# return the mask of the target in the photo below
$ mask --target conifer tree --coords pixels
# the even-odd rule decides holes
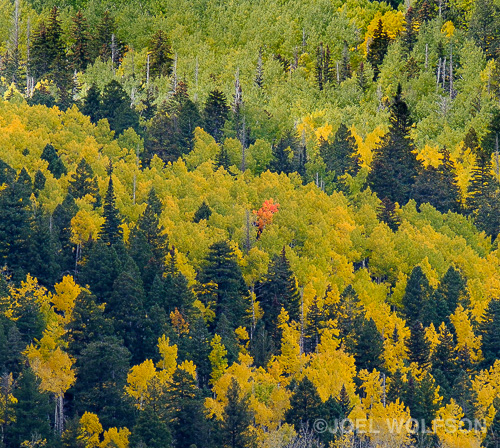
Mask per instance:
[[[477,135],[475,129],[471,128],[466,136],[464,140],[464,147],[474,153],[476,160],[472,172],[472,177],[468,187],[467,207],[470,214],[480,207],[483,201],[487,199],[492,190],[491,187],[495,185],[492,173],[491,160],[491,153],[483,149],[479,144]]]
[[[500,13],[500,9],[492,0],[478,0],[473,5],[468,28],[469,35],[484,52],[489,60],[496,57],[500,48],[500,27],[498,20]]]
[[[275,336],[277,331],[278,317],[283,307],[287,311],[291,320],[299,321],[301,312],[300,307],[300,296],[297,289],[296,279],[291,269],[290,264],[286,256],[286,251],[284,247],[279,256],[274,256],[269,265],[267,273],[264,280],[256,286],[256,291],[257,297],[264,312],[263,320],[269,333]]]
[[[112,176],[112,171],[110,171],[108,187],[104,201],[103,216],[105,220],[99,232],[99,237],[105,244],[112,245],[122,242],[123,230],[121,227],[122,219],[118,210],[116,207],[116,200],[114,192]]]
[[[222,141],[224,125],[229,115],[229,107],[225,95],[220,91],[218,89],[211,91],[206,101],[203,113],[205,124],[205,128],[208,133],[213,136],[215,140],[219,143]]]
[[[130,367],[130,353],[117,338],[108,336],[90,343],[82,348],[81,355],[77,358],[75,366],[79,373],[74,389],[74,401],[75,409],[81,416],[85,412],[91,412],[97,414],[102,425],[106,427],[131,426],[131,410],[127,401],[123,400],[123,391],[126,384],[127,374]]]
[[[100,201],[99,192],[97,184],[97,180],[94,176],[93,170],[89,163],[83,157],[78,164],[75,172],[71,176],[68,187],[68,193],[74,198],[81,198],[87,195],[89,195],[95,198],[95,202],[99,203]]]
[[[111,130],[115,131],[117,136],[121,134],[125,129],[131,128],[138,132],[139,132],[139,117],[137,112],[131,108],[130,99],[118,81],[113,80],[105,86],[102,97],[102,101],[100,113],[100,117],[108,119]]]
[[[106,302],[109,298],[113,290],[113,286],[114,282],[120,273],[122,268],[116,249],[116,245],[108,245],[102,238],[97,241],[91,243],[87,249],[87,253],[83,260],[79,275],[79,283],[83,285],[89,285],[91,292],[96,295],[99,300]]]
[[[222,447],[227,448],[250,448],[253,444],[254,438],[250,431],[250,426],[252,422],[253,416],[249,408],[248,399],[240,397],[240,386],[234,377],[227,392],[227,404],[224,409],[222,422],[221,425]]]
[[[33,191],[36,197],[38,197],[39,193],[45,188],[46,181],[46,177],[45,176],[41,170],[37,170],[35,174],[34,180],[33,183]]]
[[[144,344],[145,322],[146,314],[144,308],[145,295],[143,286],[139,271],[133,260],[129,257],[122,271],[115,281],[113,287],[113,292],[107,303],[106,312],[113,321],[116,335],[123,339],[125,347],[132,353],[132,361],[134,365],[144,361]]]
[[[455,344],[453,336],[445,325],[444,330],[440,332],[438,345],[436,347],[431,357],[432,363],[432,373],[437,382],[440,387],[441,394],[447,397],[449,396],[454,379],[457,373],[456,370],[455,355],[454,350]]]
[[[371,371],[374,369],[380,370],[382,365],[382,356],[384,352],[384,341],[382,336],[378,330],[373,319],[369,319],[364,318],[361,322],[361,325],[357,325],[355,329],[355,341],[354,354],[356,365],[358,371],[364,369]]]
[[[255,367],[266,367],[271,357],[275,352],[275,345],[273,340],[266,329],[263,321],[259,320],[256,325],[250,344],[250,353],[254,361]]]
[[[167,445],[170,446],[172,442],[172,435],[168,425],[149,407],[144,408],[146,409],[140,411],[133,428],[130,440],[132,446],[154,448],[162,448]]]
[[[83,114],[89,116],[92,123],[95,124],[102,118],[101,113],[102,106],[101,103],[101,93],[99,89],[96,84],[92,84],[87,93],[84,99],[81,111]]]
[[[323,418],[321,410],[322,401],[314,385],[306,375],[296,386],[290,399],[290,407],[284,416],[287,423],[292,424],[297,432],[307,425],[313,423],[317,418]]]
[[[387,52],[390,41],[390,39],[385,30],[381,19],[379,19],[377,26],[374,33],[373,38],[369,46],[367,58],[374,70],[374,79],[378,78],[380,71],[380,66],[384,59]]]
[[[299,142],[293,131],[289,130],[285,134],[272,148],[272,153],[273,157],[268,168],[273,172],[289,174],[293,172],[295,168],[293,159],[291,155],[300,153]]]
[[[479,333],[482,337],[482,350],[484,358],[483,367],[488,368],[498,359],[500,359],[500,300],[496,299],[491,299],[482,317],[482,320],[479,327]]]
[[[71,38],[73,42],[71,46],[71,60],[72,66],[76,71],[80,72],[86,69],[91,62],[90,45],[90,35],[89,35],[87,22],[81,11],[78,11],[76,15],[72,18],[73,25]]]
[[[450,395],[461,408],[464,413],[464,417],[473,421],[476,416],[478,408],[477,392],[474,390],[472,382],[468,374],[462,369],[455,377]]]
[[[356,174],[357,166],[355,156],[357,149],[355,141],[345,124],[342,123],[339,128],[332,143],[322,140],[320,143],[319,151],[322,158],[326,165],[327,172],[331,172],[334,173],[334,181],[336,180],[345,173]]]
[[[39,383],[33,371],[29,368],[25,368],[18,379],[19,383],[13,396],[18,400],[15,409],[15,422],[11,425],[7,434],[7,443],[11,446],[20,446],[26,440],[30,441],[34,439],[51,441],[53,437],[50,425],[50,415],[52,412],[52,408],[49,397],[47,393],[40,392],[39,387]]]
[[[30,49],[29,72],[37,81],[43,77],[48,73],[51,61],[49,51],[49,45],[47,37],[47,29],[45,23],[42,21],[32,38],[32,44]]]
[[[194,320],[190,330],[190,337],[187,343],[187,358],[193,361],[197,368],[198,385],[201,389],[208,387],[208,383],[211,371],[211,365],[208,357],[211,351],[210,342],[210,336],[208,332],[207,326],[203,318],[200,316]]]
[[[172,49],[168,38],[163,31],[158,30],[152,38],[149,44],[150,60],[150,73],[153,78],[170,75],[172,71],[173,58],[172,55]]]
[[[24,279],[26,273],[29,267],[30,261],[28,257],[29,243],[31,236],[31,224],[32,216],[30,208],[30,198],[32,190],[31,178],[24,168],[19,173],[17,178],[0,191],[0,258],[2,265],[6,265],[12,272],[14,276],[14,280]]]
[[[408,107],[402,97],[401,86],[399,86],[391,108],[390,126],[389,132],[384,138],[382,145],[375,152],[371,170],[367,180],[370,186],[380,199],[387,198],[402,205],[406,204],[411,197],[414,184],[420,165],[414,152],[414,147],[409,135],[410,119]]]
[[[44,149],[41,155],[41,159],[47,161],[49,165],[48,166],[48,170],[53,174],[56,179],[58,179],[64,175],[67,174],[67,170],[59,155],[55,149],[51,144],[47,144]]]
[[[427,368],[429,364],[430,358],[430,345],[426,338],[425,334],[425,330],[421,322],[415,322],[411,328],[411,335],[408,342],[409,358],[410,362],[416,362],[420,367]]]
[[[116,24],[114,19],[108,10],[106,10],[96,28],[95,37],[93,43],[93,54],[92,61],[99,57],[104,61],[107,61],[111,59],[113,64],[117,64],[122,57],[124,52],[124,45],[116,35]]]
[[[78,208],[72,195],[67,194],[62,203],[57,205],[52,215],[53,231],[59,242],[59,254],[58,252],[59,263],[63,272],[69,271],[73,271],[75,268],[74,245],[71,241],[72,234],[71,221],[78,211]]]
[[[437,169],[430,165],[424,169],[417,177],[412,195],[418,205],[428,202],[430,204],[442,213],[453,212],[460,212],[461,193],[457,183],[454,164],[450,157],[450,153],[445,149],[441,149],[442,160]]]
[[[239,326],[243,325],[249,306],[248,299],[248,290],[244,280],[234,252],[227,241],[220,241],[211,245],[203,267],[199,273],[198,280],[202,288],[202,292],[201,297],[207,304],[211,304],[218,317],[225,313],[227,318],[236,329]]]
[[[377,217],[380,221],[385,222],[392,231],[397,231],[400,224],[400,220],[396,212],[396,205],[390,199],[386,197],[386,198],[382,199],[380,206],[378,210]]]
[[[422,314],[421,316],[423,306],[429,301],[429,296],[431,291],[428,280],[420,266],[415,266],[412,271],[407,283],[405,293],[402,300],[404,310],[408,324],[411,325],[422,318]]]
[[[202,220],[204,220],[208,221],[208,220],[212,214],[212,211],[209,206],[204,200],[196,212],[193,218],[193,222],[198,223]]]

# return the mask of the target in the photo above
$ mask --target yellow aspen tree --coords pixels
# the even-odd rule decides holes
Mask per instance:
[[[222,344],[220,335],[215,334],[211,342],[212,351],[209,355],[209,359],[211,363],[212,369],[211,378],[210,383],[213,384],[223,375],[226,370],[228,366],[228,361],[226,357],[227,353],[226,347]]]
[[[80,419],[79,423],[79,427],[77,439],[83,443],[85,448],[95,448],[99,447],[100,443],[100,436],[103,432],[103,428],[101,424],[97,415],[89,412],[85,412]]]

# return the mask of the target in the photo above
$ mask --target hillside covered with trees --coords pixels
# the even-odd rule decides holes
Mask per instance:
[[[333,0],[206,0],[84,1],[0,0],[0,448],[75,448],[324,448],[498,447],[500,441],[500,5],[498,0],[337,1]]]

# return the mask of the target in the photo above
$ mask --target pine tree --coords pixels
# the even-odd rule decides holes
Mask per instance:
[[[18,379],[18,384],[13,396],[18,400],[15,409],[15,421],[9,428],[6,439],[8,446],[20,446],[26,440],[30,441],[34,438],[45,439],[52,442],[53,434],[50,425],[50,416],[52,412],[52,408],[48,394],[40,392],[39,387],[39,383],[33,371],[29,368],[25,368]]]
[[[496,57],[500,48],[500,26],[498,22],[500,15],[500,9],[492,0],[479,0],[474,3],[471,16],[468,25],[468,29],[469,35],[484,52],[489,60]]]
[[[230,366],[233,362],[237,361],[239,354],[238,340],[237,340],[233,329],[231,324],[223,312],[219,319],[217,325],[215,329],[215,333],[221,337],[221,343],[223,344],[227,351],[226,357]]]
[[[87,93],[82,106],[81,112],[85,115],[89,116],[92,123],[95,124],[101,119],[101,111],[102,107],[101,102],[101,93],[99,89],[96,84],[92,84]]]
[[[106,312],[109,317],[113,319],[115,334],[123,339],[125,347],[132,353],[132,361],[134,365],[144,361],[144,339],[146,314],[144,308],[145,296],[142,281],[137,267],[130,257],[126,263],[123,270],[116,279],[113,286],[113,292],[107,303]]]
[[[139,412],[135,425],[132,429],[131,439],[130,437],[131,446],[137,447],[158,448],[162,448],[166,446],[171,446],[172,440],[172,434],[167,424],[160,419],[160,418],[151,408],[147,407]]]
[[[227,448],[247,448],[253,445],[254,438],[250,431],[250,427],[252,423],[253,416],[249,408],[248,399],[240,397],[241,393],[239,385],[235,378],[233,378],[227,392],[227,404],[224,409],[222,422],[221,425],[222,447]]]
[[[367,58],[374,70],[374,79],[378,78],[380,71],[380,66],[384,59],[387,52],[390,41],[389,37],[384,29],[383,24],[380,18],[374,33],[373,38],[369,46]]]
[[[78,11],[76,15],[72,18],[73,25],[71,38],[73,42],[71,46],[71,60],[73,68],[77,71],[80,72],[86,69],[91,62],[90,45],[90,41],[91,39],[89,34],[87,22],[81,11]]]
[[[32,39],[32,44],[30,49],[29,72],[36,80],[43,78],[49,71],[51,61],[49,51],[49,44],[47,38],[47,29],[45,23],[42,21],[39,26]]]
[[[275,345],[273,340],[268,333],[262,320],[259,320],[253,333],[253,336],[250,342],[250,353],[254,361],[255,367],[266,367],[272,356],[275,352]]]
[[[171,418],[170,423],[176,446],[190,447],[194,445],[197,446],[202,446],[206,443],[207,429],[207,423],[204,414],[203,396],[197,386],[193,377],[187,372],[181,369],[177,369],[174,373],[168,389],[167,405]]]
[[[290,407],[284,416],[287,423],[292,424],[297,432],[307,425],[313,423],[316,419],[324,417],[321,414],[322,401],[314,385],[306,375],[296,386],[292,393],[290,400]]]
[[[450,266],[441,280],[437,290],[443,294],[446,300],[450,315],[454,313],[458,305],[461,304],[465,307],[467,306],[466,299],[467,301],[467,282],[462,276],[459,270],[452,266]]]
[[[123,133],[126,129],[131,128],[138,132],[139,132],[139,117],[137,112],[131,108],[130,99],[119,82],[115,80],[113,80],[105,86],[102,97],[102,102],[100,112],[100,116],[107,119],[110,125],[110,129],[114,131],[117,136]]]
[[[354,139],[346,126],[342,123],[339,128],[332,143],[322,140],[320,143],[319,151],[322,158],[326,165],[327,172],[331,172],[334,173],[334,181],[346,173],[355,175],[357,171],[357,165],[355,156],[357,151],[357,147]]]
[[[439,342],[432,356],[432,373],[440,387],[440,393],[446,397],[449,396],[454,379],[457,373],[456,368],[454,349],[455,345],[453,336],[446,326],[445,326],[439,337]]]
[[[411,197],[414,183],[421,163],[416,160],[413,143],[409,136],[410,118],[408,108],[401,95],[401,86],[399,85],[395,98],[391,107],[391,112],[389,133],[384,138],[383,144],[375,152],[371,170],[367,180],[370,186],[380,199],[387,198],[402,205],[406,204]]]
[[[187,343],[187,358],[193,361],[197,368],[197,372],[198,384],[200,388],[204,388],[208,387],[208,383],[211,371],[211,365],[208,357],[211,351],[210,342],[210,336],[207,329],[207,326],[203,318],[200,316],[193,323],[190,330],[190,337]]]
[[[123,391],[126,384],[127,375],[130,367],[130,353],[116,337],[105,337],[82,347],[80,358],[77,358],[75,366],[79,373],[74,388],[74,403],[75,409],[81,416],[85,412],[90,412],[98,414],[101,424],[105,427],[116,427],[125,426],[132,427],[131,415],[132,411],[128,402],[123,399]]]
[[[469,213],[474,213],[488,197],[491,192],[491,187],[495,182],[492,174],[491,159],[491,153],[483,149],[479,144],[477,134],[472,127],[464,139],[464,147],[474,153],[476,160],[472,172],[472,177],[468,187],[468,195],[466,203]]]
[[[479,405],[477,397],[477,392],[474,390],[472,382],[468,374],[463,369],[456,375],[450,395],[461,408],[464,413],[464,417],[473,421],[476,416]]]
[[[34,208],[32,222],[31,236],[28,245],[30,265],[29,270],[31,275],[37,278],[40,284],[49,288],[53,286],[57,281],[61,272],[61,267],[58,262],[57,255],[57,238],[50,228],[50,214],[45,211],[42,207],[38,206]]]
[[[59,263],[63,272],[75,270],[75,258],[74,253],[75,245],[71,242],[72,232],[71,221],[78,211],[78,207],[75,202],[74,197],[67,193],[62,203],[57,205],[52,215],[52,222],[53,232],[58,240],[59,251],[58,254]]]
[[[354,356],[358,372],[363,369],[370,371],[374,369],[380,370],[383,362],[382,357],[384,350],[384,342],[383,337],[378,330],[373,319],[365,319],[362,320],[361,325],[355,328],[355,339]]]
[[[299,141],[292,130],[286,132],[284,136],[272,147],[272,152],[273,158],[270,163],[269,168],[272,172],[289,174],[293,172],[295,168],[292,156],[301,152],[300,150]]]
[[[320,339],[320,330],[323,325],[324,321],[324,317],[321,309],[318,304],[318,298],[319,297],[315,296],[312,303],[309,308],[306,321],[304,330],[305,340],[305,352],[308,353],[315,351]]]
[[[71,176],[68,187],[68,193],[75,198],[81,198],[87,195],[94,197],[96,202],[100,202],[98,186],[97,185],[97,180],[94,176],[92,168],[85,158],[82,158],[78,164],[75,172]]]
[[[108,187],[104,201],[103,215],[105,220],[99,232],[99,238],[108,245],[113,245],[122,242],[123,230],[121,227],[122,219],[115,203],[116,200],[113,186],[112,173],[110,172]]]
[[[417,363],[420,367],[427,368],[429,364],[430,358],[430,345],[425,336],[425,330],[421,322],[415,322],[411,328],[411,335],[407,344],[409,352],[409,361]]]
[[[387,401],[390,402],[395,403],[397,400],[402,401],[404,391],[406,386],[403,380],[403,374],[399,368],[390,378],[388,383],[387,394]]]
[[[342,58],[339,69],[338,78],[339,81],[342,82],[352,77],[352,73],[350,61],[349,49],[348,45],[346,41],[344,41],[343,49],[342,54]]]
[[[116,249],[116,245],[109,245],[101,239],[92,243],[87,249],[87,253],[83,260],[82,266],[78,277],[80,284],[89,286],[92,293],[96,295],[100,301],[106,302],[109,298],[113,290],[113,286],[114,282],[120,273],[122,268]]]
[[[407,322],[411,325],[422,318],[421,313],[424,306],[429,300],[429,296],[431,291],[428,280],[420,266],[415,266],[412,271],[407,283],[405,292],[402,301]]]
[[[116,35],[116,27],[115,20],[108,11],[105,11],[100,22],[98,23],[93,44],[93,50],[92,61],[99,57],[104,61],[107,61],[113,58],[112,63],[117,64],[122,57],[125,49],[123,44]]]
[[[202,299],[208,304],[212,305],[217,317],[225,313],[227,318],[236,329],[239,326],[243,325],[249,306],[248,299],[248,290],[244,280],[234,252],[227,241],[220,241],[211,245],[203,267],[198,276],[198,280],[203,289]]]
[[[445,149],[441,149],[442,159],[441,164],[435,169],[431,164],[419,174],[414,185],[413,197],[419,206],[423,203],[429,203],[442,213],[453,212],[460,212],[461,194],[457,182],[454,163],[451,161],[449,152]]]
[[[418,30],[418,23],[417,21],[416,12],[413,7],[410,6],[406,12],[405,21],[405,25],[404,30],[402,34],[402,41],[404,50],[407,55],[411,53],[415,44],[417,40]]]
[[[399,218],[396,212],[396,205],[390,199],[386,197],[386,198],[382,199],[380,206],[378,210],[377,217],[380,221],[385,222],[392,231],[397,231],[401,223]]]
[[[498,359],[500,359],[500,300],[496,299],[491,299],[482,317],[482,320],[479,326],[479,333],[482,337],[482,350],[484,358],[483,367],[488,368]]]
[[[15,280],[19,280],[24,279],[29,267],[30,262],[29,257],[29,243],[31,236],[31,223],[32,219],[30,198],[32,190],[31,179],[24,167],[19,173],[17,178],[0,191],[0,259],[2,265],[6,265],[13,274]]]
[[[275,336],[277,331],[278,317],[283,307],[287,311],[291,320],[299,321],[301,312],[300,294],[298,293],[296,280],[286,256],[286,251],[284,247],[279,256],[274,256],[269,265],[265,279],[256,286],[256,293],[264,314],[263,320],[267,330],[271,335]]]
[[[34,180],[33,183],[33,191],[36,197],[38,197],[40,192],[45,188],[46,181],[46,177],[45,176],[41,170],[37,170],[35,174]]]
[[[153,78],[164,76],[171,76],[173,62],[172,49],[168,38],[163,31],[158,30],[152,38],[149,44],[150,60],[150,73]]]
[[[56,179],[58,179],[64,175],[67,174],[67,170],[59,155],[55,149],[51,144],[47,144],[44,149],[41,155],[41,159],[48,162],[48,170],[53,174]]]
[[[210,92],[205,105],[203,114],[205,122],[205,128],[208,133],[213,136],[215,140],[219,143],[222,141],[224,125],[229,115],[229,107],[225,95],[217,89]]]
[[[196,212],[193,218],[193,222],[198,223],[202,220],[208,221],[208,220],[212,214],[212,211],[208,205],[204,200]]]

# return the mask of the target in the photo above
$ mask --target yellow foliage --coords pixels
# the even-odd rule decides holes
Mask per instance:
[[[445,35],[448,39],[449,38],[453,37],[455,31],[455,27],[451,21],[448,21],[444,23],[441,29],[441,33]]]
[[[475,336],[470,319],[467,312],[462,305],[459,305],[454,313],[449,317],[455,329],[457,338],[456,350],[459,351],[467,347],[470,351],[472,361],[478,361],[482,355],[480,350],[481,346],[481,337]]]
[[[79,424],[78,437],[77,435],[78,440],[83,442],[85,448],[97,448],[100,444],[100,435],[102,434],[103,430],[102,426],[97,415],[89,412],[85,412],[80,419]]]
[[[494,399],[500,396],[500,360],[496,360],[493,366],[491,366],[489,370],[483,370],[472,381],[474,390],[477,394],[477,399],[479,406],[478,418],[484,418],[490,424],[495,414],[495,409],[493,405]]]
[[[404,28],[405,18],[403,12],[390,10],[383,14],[381,12],[377,12],[368,26],[365,36],[363,47],[364,54],[366,55],[370,43],[373,39],[374,34],[380,20],[382,21],[383,29],[391,40],[394,40],[403,29]]]
[[[158,339],[158,347],[160,354],[162,358],[157,364],[157,366],[166,372],[170,377],[174,372],[177,366],[177,345],[170,345],[169,338],[164,335]]]
[[[370,133],[363,139],[354,126],[349,129],[352,135],[356,142],[358,155],[360,156],[361,166],[366,167],[370,167],[373,159],[373,154],[374,150],[381,146],[383,136],[387,133],[382,126],[378,126]]]
[[[125,389],[128,394],[136,400],[136,406],[140,409],[142,409],[149,382],[156,376],[156,370],[153,361],[148,359],[141,364],[133,367],[130,370],[127,377],[127,385]]]
[[[63,313],[62,323],[66,324],[70,322],[72,318],[72,314],[75,304],[75,302],[82,290],[80,286],[75,283],[72,276],[68,275],[64,276],[62,281],[54,286],[55,290],[55,294],[50,298],[56,310]]]
[[[211,378],[210,382],[213,384],[223,375],[228,366],[228,362],[226,357],[227,351],[224,345],[222,344],[220,335],[215,334],[211,342],[212,351],[209,355],[209,359],[211,363],[212,369]]]
[[[110,428],[109,430],[104,432],[104,439],[100,445],[100,448],[129,448],[129,443],[130,431],[126,428],[119,428],[121,429],[114,428]]]

